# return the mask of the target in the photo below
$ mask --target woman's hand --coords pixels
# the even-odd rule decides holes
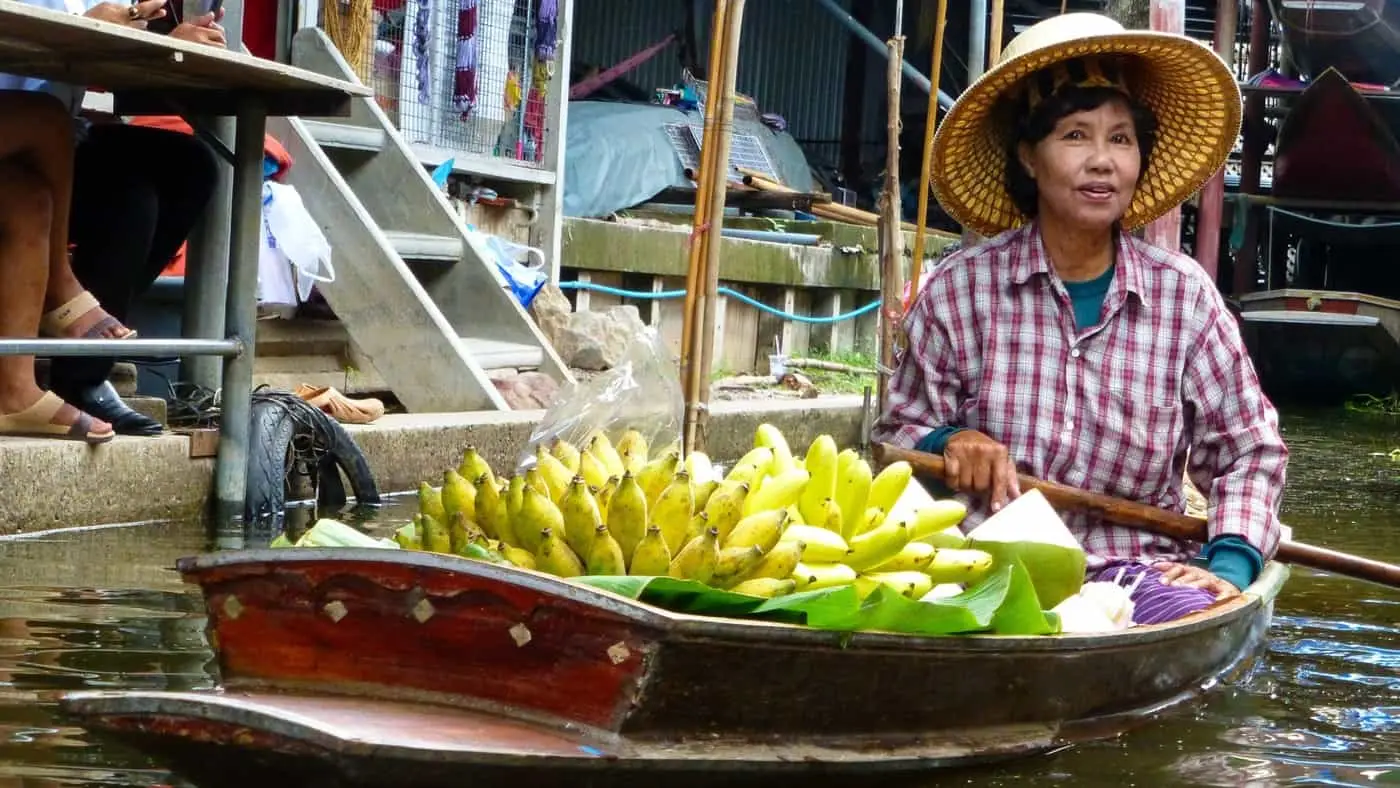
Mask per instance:
[[[135,29],[146,29],[150,20],[162,18],[166,15],[167,0],[143,0],[133,5],[117,2],[102,2],[87,11],[83,16],[90,18]]]
[[[949,438],[944,450],[946,483],[955,490],[971,493],[988,498],[992,512],[996,512],[1020,494],[1016,468],[1006,447],[983,433],[973,430],[961,430]]]
[[[1162,572],[1162,582],[1170,585],[1202,588],[1215,594],[1218,601],[1241,594],[1238,588],[1203,568],[1193,565],[1165,562],[1153,565],[1155,569]]]
[[[217,22],[215,13],[206,13],[191,20],[178,25],[169,33],[172,37],[197,43],[219,46],[226,46],[227,42],[223,28]],[[222,8],[217,17],[222,18]]]

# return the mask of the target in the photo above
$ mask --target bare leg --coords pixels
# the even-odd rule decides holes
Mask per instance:
[[[71,177],[71,121],[61,104],[44,95],[0,93],[0,182],[5,185],[0,191],[0,337],[36,337],[44,297],[49,284],[56,195],[49,185],[58,177]],[[20,413],[35,405],[44,394],[35,381],[33,356],[0,356],[0,416]],[[82,415],[70,406],[64,406],[50,418],[54,424],[74,424]],[[110,425],[94,420],[89,433],[110,433]]]

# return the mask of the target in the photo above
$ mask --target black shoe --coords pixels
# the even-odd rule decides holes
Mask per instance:
[[[130,408],[122,399],[110,382],[105,381],[99,385],[70,389],[56,387],[53,391],[74,407],[96,418],[110,423],[117,434],[133,436],[157,436],[164,432],[163,426],[157,421]]]

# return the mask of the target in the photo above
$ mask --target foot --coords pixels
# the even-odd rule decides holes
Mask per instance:
[[[45,437],[82,441],[94,444],[110,441],[115,435],[112,425],[79,410],[58,397],[31,384],[17,391],[0,393],[0,436]]]
[[[122,339],[134,337],[135,333],[103,309],[98,301],[86,290],[69,297],[54,299],[55,303],[45,305],[50,308],[41,319],[40,333],[45,336],[59,338]]]
[[[158,436],[165,430],[159,422],[130,408],[122,399],[110,382],[104,381],[100,385],[81,387],[55,386],[53,391],[84,412],[111,425],[117,434],[135,436]]]

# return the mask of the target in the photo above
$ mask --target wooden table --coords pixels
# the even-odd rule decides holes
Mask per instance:
[[[119,354],[124,356],[211,355],[224,357],[220,436],[215,475],[216,515],[221,523],[242,518],[245,498],[256,315],[257,269],[260,239],[265,120],[270,115],[347,116],[352,98],[371,95],[367,87],[212,46],[195,44],[7,0],[0,0],[0,72],[49,79],[106,90],[114,94],[116,111],[122,114],[162,114],[232,116],[236,119],[231,227],[228,259],[216,261],[226,275],[224,338],[102,340],[0,339],[0,355],[94,356]],[[217,302],[195,306],[218,310]]]

